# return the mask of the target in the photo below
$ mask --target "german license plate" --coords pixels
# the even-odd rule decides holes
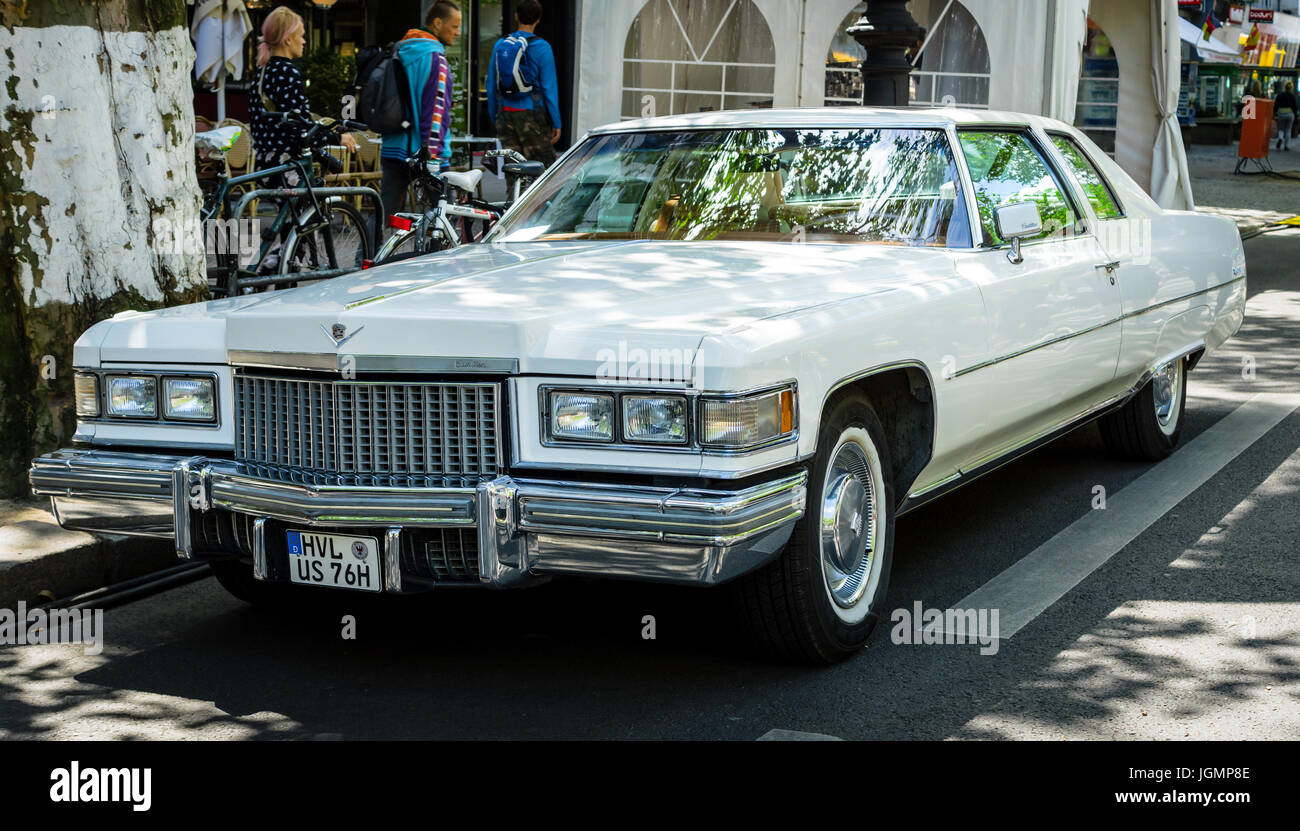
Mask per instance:
[[[378,592],[381,587],[377,538],[325,534],[302,530],[287,530],[287,538],[291,581],[295,583],[345,588]]]

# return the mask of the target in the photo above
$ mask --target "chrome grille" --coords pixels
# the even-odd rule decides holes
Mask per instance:
[[[336,474],[345,480],[365,484],[404,483],[416,484],[419,477],[486,478],[498,474],[497,385],[490,383],[385,383],[311,380],[239,375],[235,377],[236,459],[259,467],[290,472],[285,477],[321,480],[317,474]]]

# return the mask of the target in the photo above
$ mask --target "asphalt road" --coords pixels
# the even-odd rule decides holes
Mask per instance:
[[[1011,605],[1042,606],[989,654],[977,644],[899,644],[883,622],[862,655],[826,670],[771,666],[738,652],[726,593],[623,584],[567,583],[529,591],[489,593],[442,590],[418,598],[329,597],[293,614],[257,613],[229,596],[211,578],[107,611],[105,650],[96,656],[70,645],[0,648],[0,738],[689,738],[753,740],[782,730],[852,739],[1253,739],[1300,739],[1300,592],[1296,541],[1300,534],[1300,416],[1294,411],[1300,343],[1300,230],[1266,234],[1247,242],[1250,305],[1241,333],[1190,375],[1183,449],[1158,466],[1108,460],[1094,426],[1083,429],[899,521],[887,609],[961,608],[965,598],[1000,597]],[[341,638],[343,614],[356,617],[356,639]],[[1072,569],[1082,573],[1077,585],[1047,586]],[[644,615],[655,616],[656,638],[642,639]],[[1026,584],[1006,576],[1037,574]],[[1259,422],[1264,402],[1275,414]],[[1101,486],[1108,507],[1096,509]]]

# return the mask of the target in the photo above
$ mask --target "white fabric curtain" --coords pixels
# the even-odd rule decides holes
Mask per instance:
[[[1176,0],[1151,0],[1150,52],[1152,63],[1152,85],[1159,123],[1156,130],[1151,169],[1150,195],[1163,208],[1187,210],[1194,209],[1190,177],[1176,113],[1180,89],[1180,38]]]
[[[1082,51],[1086,35],[1088,11],[1088,0],[1057,0],[1048,18],[1051,64],[1047,67],[1042,114],[1072,124],[1075,119]]]

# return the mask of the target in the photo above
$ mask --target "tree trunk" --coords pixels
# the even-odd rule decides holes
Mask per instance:
[[[0,94],[0,497],[26,493],[26,469],[32,455],[70,443],[75,427],[72,390],[74,340],[94,322],[125,310],[153,308],[204,299],[207,292],[198,222],[199,194],[194,172],[192,96],[188,78],[195,58],[186,27],[184,0],[0,0],[0,59],[7,64],[7,79]],[[157,234],[164,227],[184,230],[182,234]]]

